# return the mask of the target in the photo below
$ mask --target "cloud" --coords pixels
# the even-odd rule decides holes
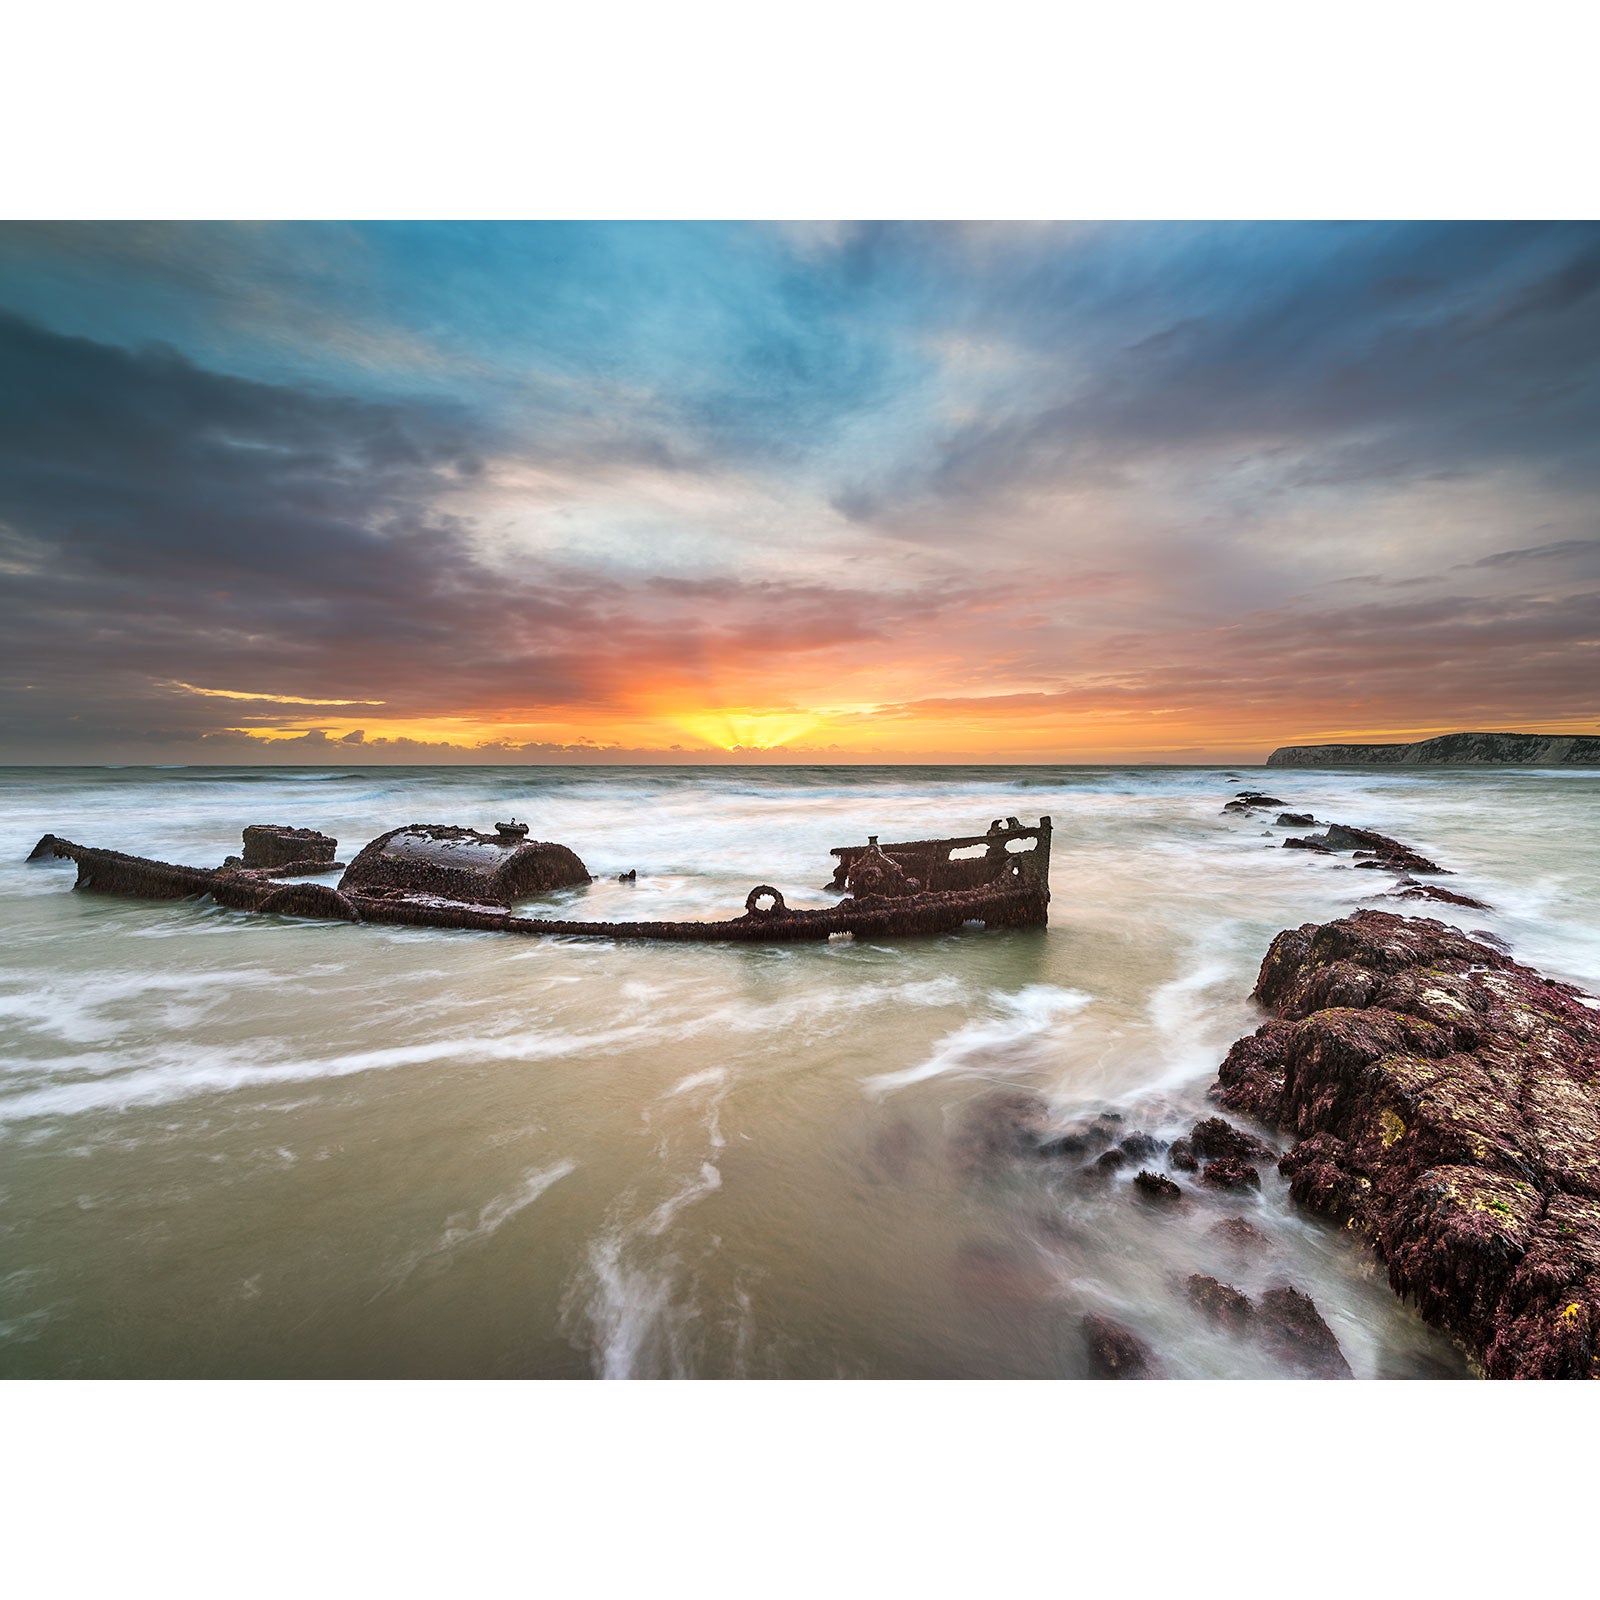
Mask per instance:
[[[1457,570],[1494,568],[1577,557],[1593,558],[1600,553],[1600,540],[1590,538],[1562,540],[1542,545],[1499,551],[1473,562],[1457,564]]]
[[[257,735],[284,732],[331,759],[397,759],[421,751],[665,749],[691,727],[812,727],[811,739],[983,739],[980,715],[1061,752],[1087,748],[1094,718],[1178,719],[1275,744],[1298,717],[1516,721],[1579,706],[1592,668],[1594,450],[1600,407],[1600,229],[1589,225],[980,226],[845,224],[815,227],[409,225],[0,228],[0,306],[0,409],[0,603],[8,687],[0,732],[9,753],[254,751]]]

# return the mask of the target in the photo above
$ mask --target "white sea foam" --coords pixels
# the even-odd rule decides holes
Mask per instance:
[[[589,1291],[583,1308],[595,1344],[597,1375],[608,1380],[671,1374],[674,1365],[671,1332],[667,1325],[672,1290],[671,1261],[649,1268],[632,1267],[623,1261],[624,1240],[618,1232],[609,1232],[594,1242],[588,1252]]]
[[[672,1098],[707,1086],[724,1084],[727,1079],[726,1069],[722,1067],[711,1067],[687,1076],[666,1092],[666,1098]]]
[[[665,1232],[679,1212],[686,1206],[721,1188],[722,1179],[719,1169],[710,1162],[703,1162],[697,1175],[683,1188],[656,1208],[645,1224],[645,1232],[657,1237]]]
[[[402,1280],[425,1260],[452,1253],[461,1247],[484,1239],[492,1235],[508,1221],[529,1207],[557,1182],[577,1169],[577,1161],[565,1159],[543,1168],[530,1168],[515,1189],[492,1199],[480,1209],[474,1221],[452,1219],[432,1246],[409,1259],[400,1275]]]
[[[869,1094],[878,1095],[921,1081],[951,1073],[999,1076],[1027,1065],[1037,1065],[1038,1046],[1056,1034],[1059,1019],[1073,1015],[1091,1003],[1091,995],[1049,985],[1031,985],[1013,994],[992,996],[998,1015],[967,1023],[943,1038],[925,1060],[907,1069],[868,1077],[863,1085]]]

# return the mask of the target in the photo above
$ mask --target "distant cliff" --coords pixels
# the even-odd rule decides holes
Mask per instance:
[[[1270,755],[1266,765],[1274,767],[1321,767],[1420,764],[1451,765],[1600,766],[1600,737],[1494,732],[1458,732],[1410,744],[1335,744],[1280,747]]]

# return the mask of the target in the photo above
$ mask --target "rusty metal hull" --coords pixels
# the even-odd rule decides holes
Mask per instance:
[[[361,888],[281,881],[293,868],[188,867],[86,846],[47,833],[28,859],[69,858],[78,865],[77,888],[158,900],[208,896],[230,909],[326,919],[486,931],[526,936],[598,937],[627,941],[690,942],[814,942],[845,934],[873,939],[947,934],[971,923],[1010,928],[1044,927],[1048,921],[1050,818],[1030,829],[1014,819],[995,823],[985,835],[836,849],[836,884],[851,877],[885,887],[885,893],[855,892],[828,909],[790,909],[777,889],[763,885],[749,891],[744,916],[717,921],[603,921],[518,916],[506,905],[396,887]]]

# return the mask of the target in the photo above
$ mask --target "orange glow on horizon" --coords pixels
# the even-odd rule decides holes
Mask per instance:
[[[397,719],[345,716],[316,721],[288,720],[229,730],[268,747],[318,731],[328,747],[347,742],[352,754],[397,740],[470,754],[504,748],[512,756],[524,747],[582,755],[624,751],[655,757],[692,759],[724,755],[785,755],[799,762],[922,761],[1110,762],[1147,759],[1261,760],[1276,746],[1290,744],[1411,742],[1466,728],[1558,734],[1595,732],[1593,721],[1486,718],[1424,726],[1377,726],[1232,716],[1200,717],[1190,710],[1097,707],[1068,712],[1054,706],[1020,709],[999,697],[992,708],[980,701],[922,712],[913,707],[844,709],[750,708],[688,711],[664,716],[566,716],[539,723],[503,721],[484,716],[444,716]]]

